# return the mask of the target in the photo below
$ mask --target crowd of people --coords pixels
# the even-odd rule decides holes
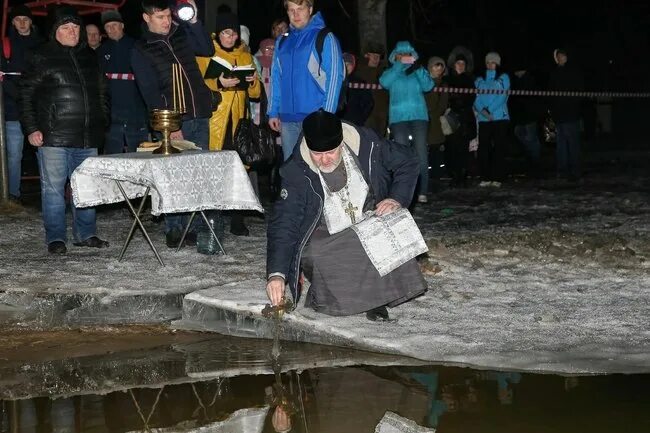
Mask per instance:
[[[315,310],[338,315],[366,312],[370,320],[388,320],[386,306],[393,306],[424,293],[426,286],[413,257],[408,257],[387,275],[379,276],[351,228],[370,213],[380,217],[429,200],[430,165],[439,166],[438,149],[444,146],[444,161],[454,186],[468,186],[470,154],[478,149],[480,186],[498,187],[506,178],[505,155],[511,120],[515,123],[514,133],[525,146],[532,173],[538,174],[540,147],[536,124],[540,114],[532,99],[512,98],[510,110],[508,94],[498,92],[481,94],[433,91],[441,87],[494,90],[529,89],[535,85],[524,67],[511,77],[501,69],[501,56],[494,51],[485,55],[485,72],[474,77],[474,57],[468,49],[457,46],[445,60],[437,55],[423,62],[410,41],[399,41],[387,56],[381,44],[369,43],[361,56],[345,53],[311,0],[283,0],[288,22],[282,17],[271,24],[271,37],[262,40],[257,51],[250,48],[250,32],[231,11],[217,14],[215,34],[209,35],[196,15],[186,22],[175,18],[167,0],[142,0],[143,32],[138,41],[125,34],[123,18],[116,9],[100,14],[105,40],[96,24],[84,25],[74,7],[58,6],[49,13],[49,42],[44,42],[33,25],[30,8],[19,6],[11,8],[11,54],[3,57],[2,71],[22,73],[5,80],[6,119],[11,196],[20,198],[20,164],[24,137],[38,149],[43,215],[48,251],[53,254],[66,254],[66,181],[83,160],[91,156],[135,151],[139,144],[152,138],[148,123],[148,112],[155,109],[174,109],[179,84],[184,98],[181,129],[172,133],[172,139],[189,141],[205,151],[232,149],[238,124],[245,116],[276,133],[280,157],[271,172],[278,198],[268,226],[268,295],[273,304],[281,304],[286,286],[297,300],[304,275],[313,283],[308,302]],[[551,107],[557,126],[557,173],[574,179],[579,178],[579,101],[555,101]],[[97,236],[94,209],[73,208],[73,241],[75,246],[103,248],[109,244]],[[567,51],[557,50],[550,89],[581,90],[580,73],[567,65]],[[178,248],[188,214],[169,214],[165,216],[166,246]],[[216,78],[206,78],[209,64],[216,57],[233,66],[254,66],[244,80],[222,73]],[[230,230],[234,235],[248,236],[242,213],[232,212]],[[191,228],[184,241],[187,246],[197,245],[196,227]],[[172,68],[180,69],[180,82],[172,82]],[[352,282],[358,289],[351,297],[347,286]],[[355,84],[380,84],[368,90]]]

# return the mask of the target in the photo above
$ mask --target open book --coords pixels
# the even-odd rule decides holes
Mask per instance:
[[[203,78],[210,79],[215,79],[220,77],[223,72],[225,78],[231,78],[236,77],[243,83],[245,83],[245,78],[254,74],[256,70],[254,65],[251,64],[242,66],[233,65],[221,57],[216,56],[211,58]]]

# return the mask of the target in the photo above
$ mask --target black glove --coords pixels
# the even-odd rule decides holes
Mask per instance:
[[[407,76],[411,74],[422,67],[423,66],[416,62],[415,62],[407,68],[405,72]]]

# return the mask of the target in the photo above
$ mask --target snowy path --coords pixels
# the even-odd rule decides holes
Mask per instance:
[[[423,297],[390,311],[397,324],[370,323],[363,317],[331,318],[300,308],[293,319],[310,325],[320,333],[342,336],[358,347],[439,362],[460,363],[503,369],[526,369],[572,373],[650,372],[650,196],[647,179],[609,178],[605,181],[589,180],[583,186],[571,187],[555,182],[511,186],[495,190],[446,190],[424,209],[418,208],[414,214],[430,246],[429,292]],[[116,260],[130,221],[122,210],[99,209],[98,218],[100,234],[112,243],[109,250],[90,251],[71,247],[66,257],[50,257],[45,252],[40,215],[34,210],[18,215],[0,215],[2,260],[0,264],[0,322],[17,326],[45,326],[49,308],[61,312],[62,326],[93,322],[93,308],[101,308],[104,321],[168,321],[179,316],[181,296],[204,289],[225,295],[211,302],[257,310],[249,304],[264,302],[263,285],[236,290],[218,286],[264,278],[265,228],[262,219],[250,218],[251,238],[226,237],[225,247],[230,255],[207,257],[185,248],[179,255],[164,247],[162,225],[146,222],[167,266],[161,269],[143,239],[137,233],[127,253],[128,262],[120,263]],[[155,297],[176,299],[162,315]],[[54,305],[59,296],[66,305]]]

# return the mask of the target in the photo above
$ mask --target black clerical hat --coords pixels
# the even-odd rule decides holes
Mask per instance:
[[[321,109],[312,113],[305,118],[302,123],[303,129],[303,134],[309,149],[315,152],[326,152],[332,150],[341,144],[343,139],[342,126],[340,119],[336,115]]]

